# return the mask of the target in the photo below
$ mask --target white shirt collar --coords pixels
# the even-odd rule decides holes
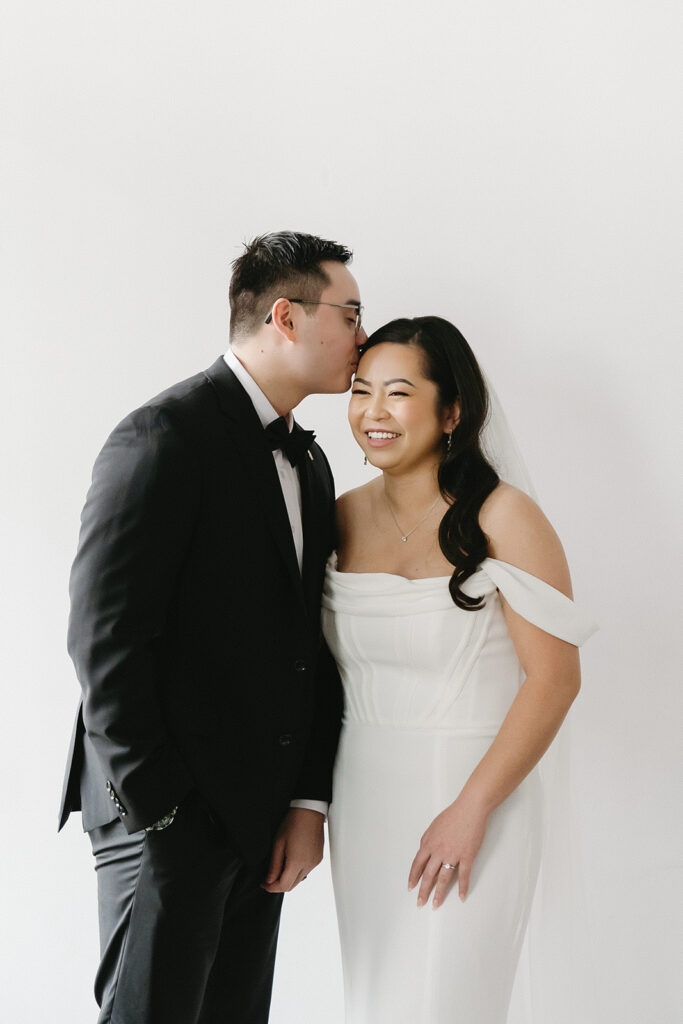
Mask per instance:
[[[223,357],[227,365],[235,375],[247,393],[264,428],[280,417],[269,400],[251,376],[235,354],[233,349],[229,348]],[[291,433],[294,423],[293,413],[289,412],[285,418]]]

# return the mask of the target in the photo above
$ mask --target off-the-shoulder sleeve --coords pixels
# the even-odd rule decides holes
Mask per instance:
[[[586,642],[599,628],[590,615],[575,605],[571,599],[544,581],[510,564],[491,558],[486,558],[479,568],[486,573],[515,612],[548,633],[577,646]]]

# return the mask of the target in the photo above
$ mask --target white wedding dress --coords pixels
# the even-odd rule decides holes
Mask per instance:
[[[345,696],[345,713],[334,777],[334,796],[329,815],[331,859],[342,952],[347,1024],[505,1024],[513,981],[539,868],[542,819],[542,793],[536,768],[490,817],[487,832],[473,868],[468,898],[461,904],[455,887],[439,910],[416,906],[417,890],[407,891],[408,874],[422,835],[435,816],[454,800],[497,733],[524,677],[503,617],[498,592],[527,620],[571,644],[580,645],[598,628],[567,597],[536,577],[506,563],[488,557],[462,588],[470,596],[486,595],[485,607],[476,611],[461,610],[451,601],[447,577],[412,580],[385,573],[339,573],[333,555],[328,565],[323,600],[323,632],[340,670]]]

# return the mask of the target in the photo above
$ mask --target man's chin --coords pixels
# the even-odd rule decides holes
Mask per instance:
[[[339,390],[343,392],[348,391],[351,386],[353,382],[353,378],[356,372],[357,368],[356,366],[353,366],[348,372],[346,377],[344,386]]]
[[[317,390],[317,394],[341,394],[346,392],[350,389],[355,371],[351,371],[346,378],[338,377],[336,381],[329,381],[325,382],[325,386],[320,386]]]

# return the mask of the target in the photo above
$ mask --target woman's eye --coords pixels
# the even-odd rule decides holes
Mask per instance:
[[[399,391],[392,391],[389,395],[390,397],[395,396],[400,396],[407,397],[407,393]]]
[[[355,395],[367,395],[368,393],[367,391],[359,389],[353,389],[351,393]]]

